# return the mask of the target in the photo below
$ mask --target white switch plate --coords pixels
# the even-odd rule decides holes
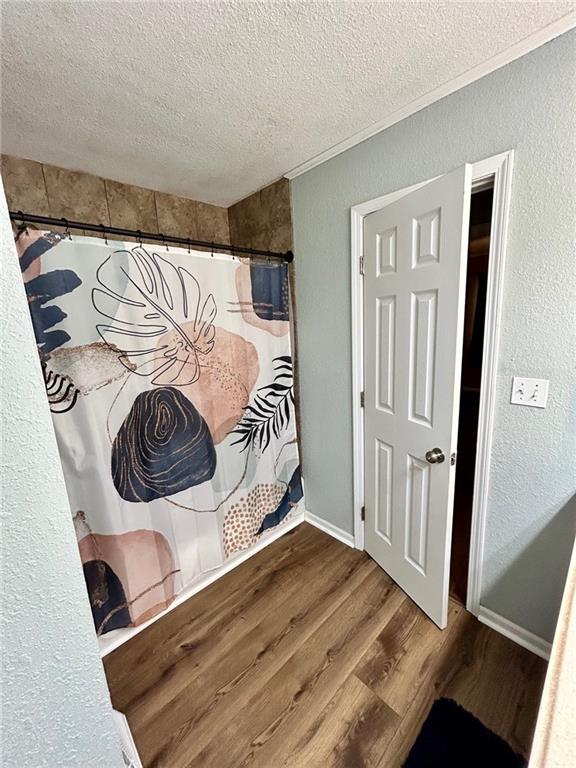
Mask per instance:
[[[549,380],[521,377],[514,377],[512,382],[511,403],[521,405],[542,408],[546,408],[549,386]]]

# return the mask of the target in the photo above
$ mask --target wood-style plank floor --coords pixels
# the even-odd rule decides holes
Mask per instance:
[[[352,549],[304,523],[155,623],[104,659],[114,706],[127,715],[144,766],[158,768],[385,768],[402,765],[434,700],[442,695],[455,699],[525,755],[529,752],[546,663],[478,622],[457,603],[451,602],[448,629],[440,632],[366,554]]]

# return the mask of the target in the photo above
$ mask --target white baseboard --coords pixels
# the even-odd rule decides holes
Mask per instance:
[[[322,519],[307,510],[306,510],[304,514],[305,521],[316,527],[331,536],[350,547],[354,548],[355,546],[354,536],[329,522]]]
[[[544,659],[549,661],[551,649],[551,643],[514,623],[491,610],[480,605],[477,617],[481,622]]]
[[[172,610],[235,568],[291,530],[303,523],[305,519],[305,510],[297,510],[288,522],[282,522],[263,538],[249,549],[239,552],[228,559],[221,566],[202,575],[196,580],[184,588],[176,597],[169,607],[149,620],[136,627],[128,627],[112,631],[98,638],[102,658],[126,642],[147,627],[164,616]]]
[[[125,715],[117,710],[113,709],[113,717],[116,723],[120,738],[123,757],[126,764],[127,768],[143,768],[130,728],[128,721]]]

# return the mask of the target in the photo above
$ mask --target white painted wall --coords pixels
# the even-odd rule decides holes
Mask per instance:
[[[576,512],[576,301],[575,238],[576,202],[576,33],[572,31],[295,179],[292,186],[303,454],[308,510],[346,532],[352,532],[351,320],[350,315],[350,207],[514,147],[515,160],[498,377],[498,393],[481,604],[545,639],[551,641],[573,541]],[[547,410],[511,406],[509,402],[511,379],[514,374],[551,379]]]
[[[2,378],[2,513],[1,518],[2,580],[0,603],[1,651],[1,719],[0,764],[5,768],[120,768],[123,762],[90,611],[68,501],[21,276],[11,234],[3,188],[0,181],[1,259]]]

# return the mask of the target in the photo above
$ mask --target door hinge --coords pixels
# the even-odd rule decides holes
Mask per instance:
[[[365,521],[365,506],[362,506],[361,509],[361,520],[364,521]]]
[[[364,408],[365,406],[365,393],[363,390],[360,394],[360,404],[361,408]]]
[[[364,255],[361,255],[359,260],[359,264],[360,274],[363,275],[364,275],[364,262],[365,258]]]

